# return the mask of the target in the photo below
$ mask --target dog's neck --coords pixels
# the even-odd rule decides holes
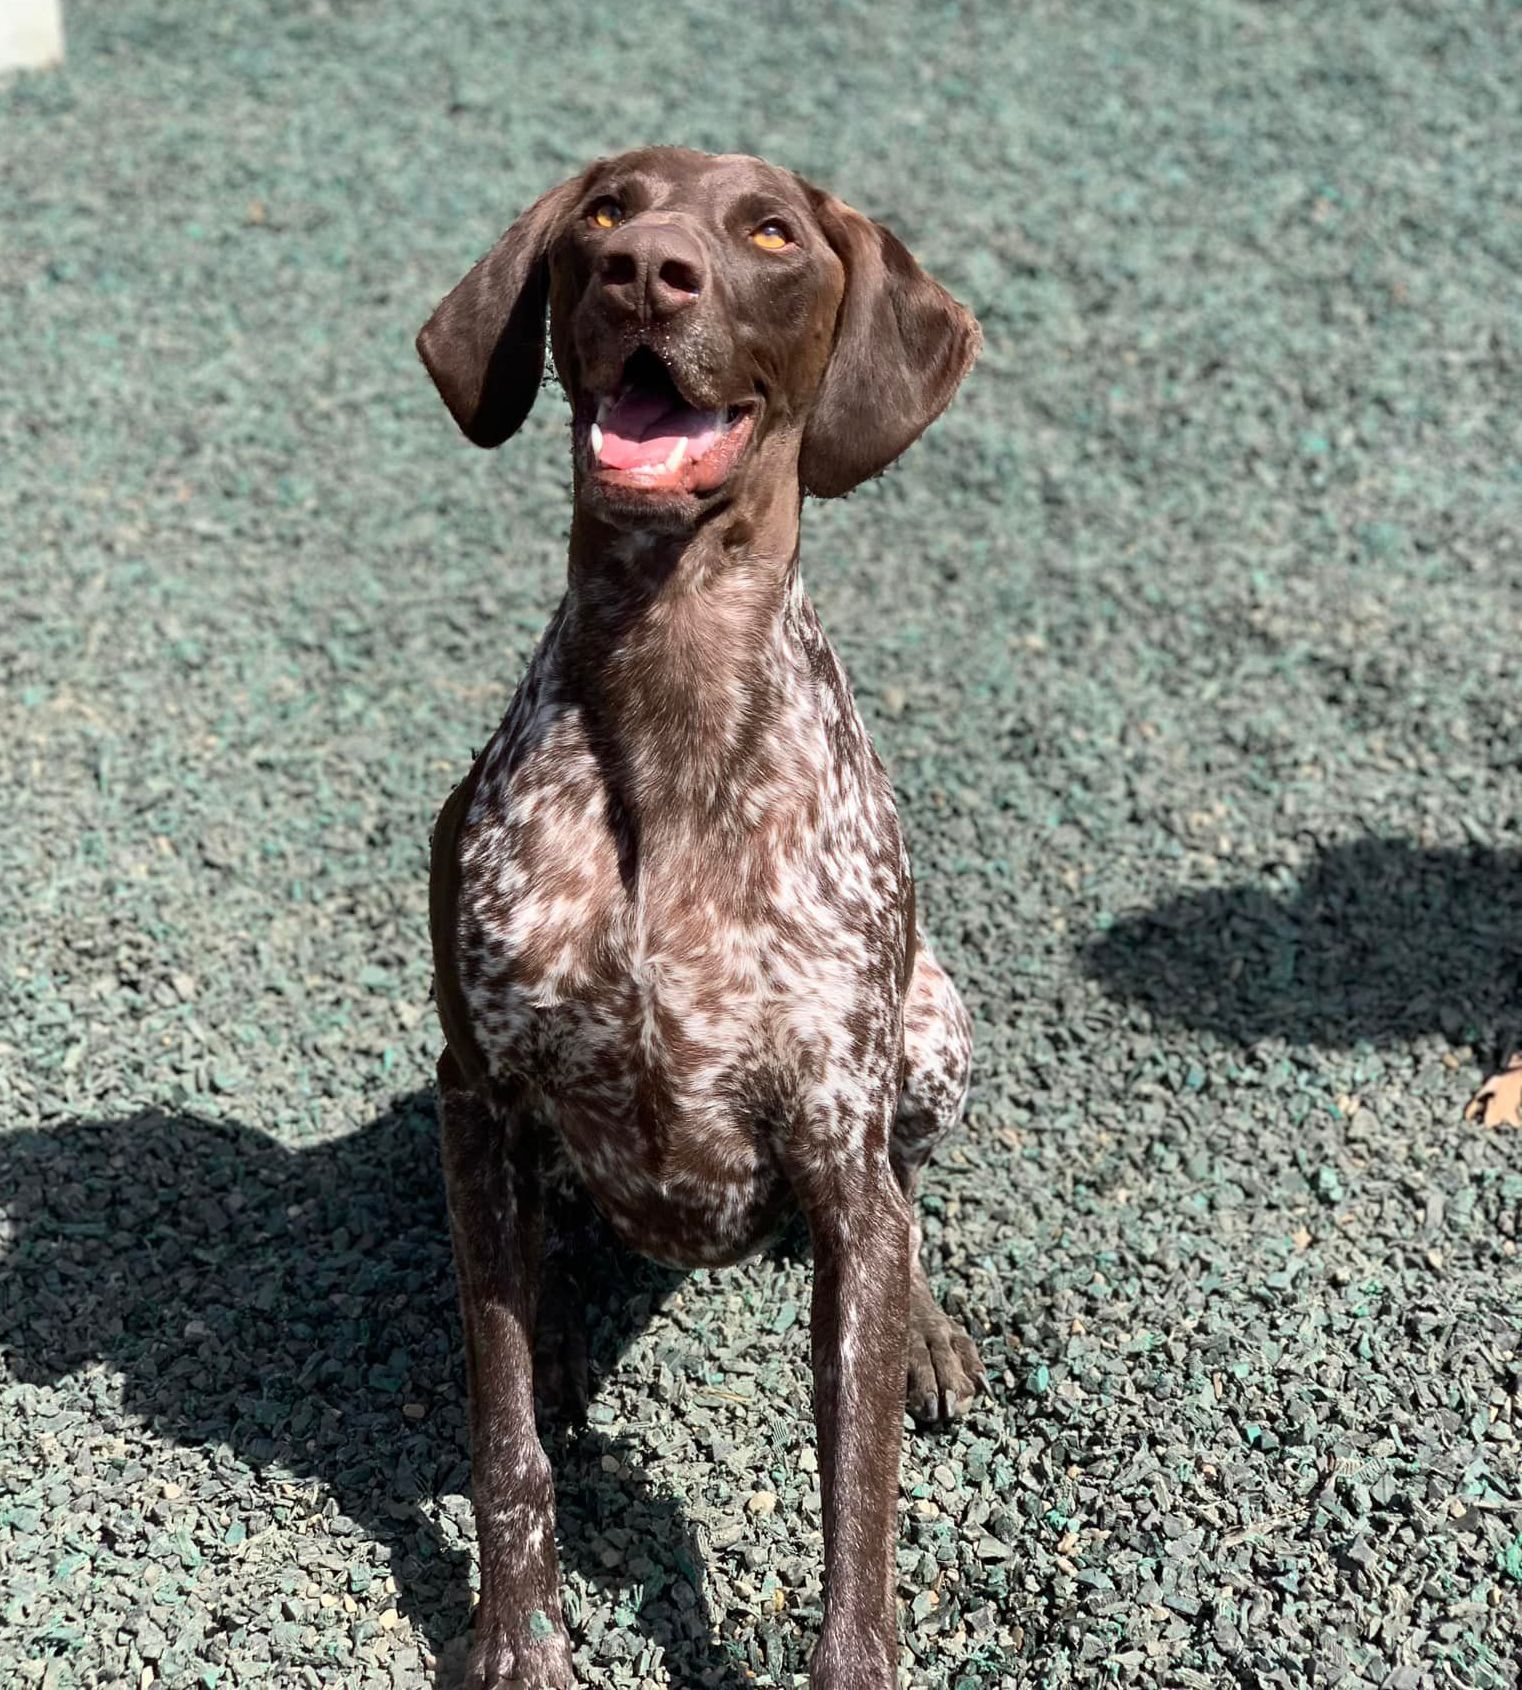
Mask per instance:
[[[572,527],[567,594],[559,648],[561,687],[580,707],[619,800],[642,829],[662,820],[702,816],[714,826],[749,810],[740,798],[760,786],[775,749],[772,732],[797,681],[788,675],[786,627],[789,610],[801,597],[798,550],[801,497],[794,485],[768,502],[739,501],[687,532],[632,532],[612,527],[578,508]]]

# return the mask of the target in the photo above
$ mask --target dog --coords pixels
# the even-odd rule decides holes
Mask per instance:
[[[973,1342],[935,1304],[919,1256],[915,1183],[935,1141],[961,1116],[970,1071],[970,1018],[921,931],[893,791],[798,574],[802,497],[843,495],[890,465],[946,407],[977,355],[979,325],[888,230],[792,172],[753,158],[660,147],[599,161],[537,200],[437,307],[416,341],[429,375],[468,440],[495,448],[520,429],[543,382],[546,332],[572,413],[574,499],[566,590],[502,724],[443,807],[433,835],[430,900],[436,1002],[446,1043],[438,1068],[442,1153],[465,1336],[481,1590],[466,1682],[477,1690],[574,1683],[557,1577],[550,1466],[536,1432],[536,1398],[585,1392],[585,1344],[576,1277],[578,1228],[598,1213],[626,1245],[677,1267],[731,1263],[762,1246],[800,1209],[813,1245],[812,1356],[824,1534],[825,1610],[810,1669],[814,1690],[885,1690],[898,1682],[894,1541],[903,1408],[927,1422],[962,1414],[985,1381]]]

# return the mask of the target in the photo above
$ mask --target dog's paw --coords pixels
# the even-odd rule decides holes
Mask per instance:
[[[966,1413],[977,1395],[986,1388],[986,1373],[971,1338],[927,1296],[914,1299],[910,1317],[906,1398],[909,1411],[920,1423],[955,1420]]]
[[[1507,1126],[1522,1129],[1522,1052],[1512,1054],[1502,1069],[1487,1079],[1465,1108],[1464,1118],[1491,1127]]]
[[[461,1684],[463,1690],[574,1690],[569,1640],[562,1625],[539,1609],[529,1614],[521,1627],[492,1627],[478,1634],[468,1654]]]

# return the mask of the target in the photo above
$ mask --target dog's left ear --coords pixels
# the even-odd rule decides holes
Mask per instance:
[[[580,175],[551,190],[526,210],[493,248],[442,301],[417,336],[416,348],[457,424],[471,441],[482,447],[497,447],[518,431],[531,409],[543,378],[551,245],[574,211],[583,179]]]
[[[980,349],[981,334],[975,317],[923,270],[896,235],[840,201],[805,182],[819,226],[845,268],[845,286],[830,358],[800,447],[800,475],[805,490],[821,498],[841,495],[881,472],[909,446],[947,406]]]

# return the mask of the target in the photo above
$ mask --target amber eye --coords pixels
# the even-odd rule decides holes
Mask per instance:
[[[590,219],[598,228],[609,229],[617,227],[624,221],[625,214],[620,204],[612,198],[604,198],[596,203],[589,212]]]
[[[791,244],[791,239],[785,225],[774,219],[770,219],[758,226],[751,234],[750,238],[758,247],[768,251],[779,251]]]

